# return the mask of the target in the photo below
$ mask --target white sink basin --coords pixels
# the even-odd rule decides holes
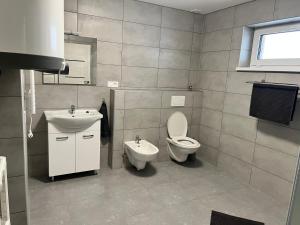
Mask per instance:
[[[72,115],[69,110],[61,110],[49,111],[45,111],[46,120],[50,123],[52,123],[60,127],[68,129],[80,129],[85,128],[90,126],[94,123],[104,117],[103,116],[103,115],[99,113],[96,109],[77,109]]]

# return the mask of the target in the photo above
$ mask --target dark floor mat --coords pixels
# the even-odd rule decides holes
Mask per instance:
[[[263,223],[259,222],[241,218],[233,216],[218,212],[212,210],[211,221],[210,225],[266,225]]]

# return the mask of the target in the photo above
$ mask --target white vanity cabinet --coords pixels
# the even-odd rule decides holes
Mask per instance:
[[[95,117],[95,122],[94,120],[94,116],[90,110],[85,112],[88,112],[92,122],[87,126],[82,126],[83,122],[81,120],[82,115],[89,117],[84,114],[70,116],[66,117],[64,116],[58,117],[54,117],[65,120],[59,126],[57,120],[52,119],[51,114],[53,112],[45,112],[48,123],[48,144],[49,166],[49,175],[52,179],[56,176],[94,170],[96,171],[100,169],[100,127],[102,115],[100,113],[100,119]],[[63,124],[73,124],[68,120],[73,120],[73,123],[78,126],[77,128],[63,127]]]

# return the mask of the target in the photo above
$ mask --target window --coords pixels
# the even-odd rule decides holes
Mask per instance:
[[[250,67],[257,67],[268,68],[272,67],[274,72],[276,67],[285,67],[285,70],[288,70],[288,68],[292,68],[294,71],[296,67],[300,72],[300,26],[299,22],[294,24],[288,24],[264,28],[256,28],[254,32],[253,41],[252,51]]]

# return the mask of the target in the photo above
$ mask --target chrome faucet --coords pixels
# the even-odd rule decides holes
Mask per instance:
[[[75,107],[76,109],[75,105],[71,105],[70,113],[73,114],[75,113]]]
[[[137,144],[140,144],[141,139],[142,140],[139,135],[137,135],[135,141]]]

